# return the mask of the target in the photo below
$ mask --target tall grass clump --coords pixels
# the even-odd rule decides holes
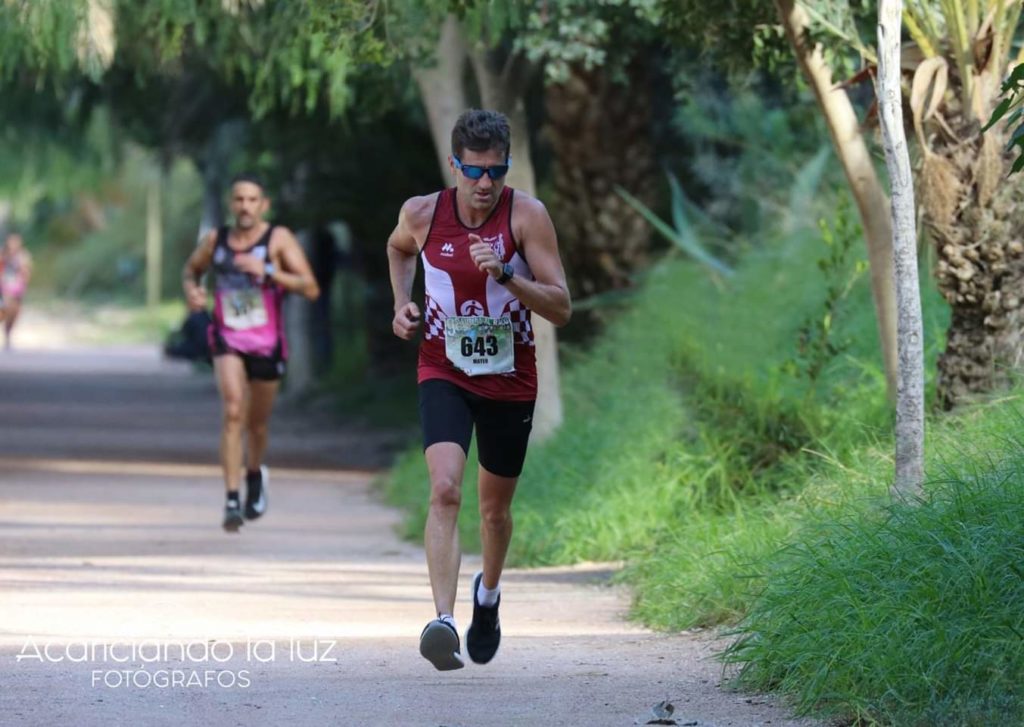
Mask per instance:
[[[866,499],[854,500],[816,520],[805,518],[805,528],[766,567],[764,588],[738,629],[738,639],[724,657],[742,667],[737,681],[748,688],[777,690],[791,697],[800,712],[884,725],[1004,725],[1024,723],[1024,505],[1024,445],[1019,400],[988,406],[962,418],[943,423],[930,442],[928,498],[919,504]]]

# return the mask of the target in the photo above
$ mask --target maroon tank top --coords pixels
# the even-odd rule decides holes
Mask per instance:
[[[419,351],[418,380],[443,379],[486,398],[515,401],[536,400],[537,384],[535,347],[530,310],[491,276],[479,270],[470,258],[468,235],[473,232],[492,245],[500,261],[513,265],[516,276],[534,279],[513,235],[511,225],[514,189],[505,187],[495,207],[483,224],[475,228],[465,226],[458,216],[454,187],[439,193],[428,235],[420,253],[425,272],[425,291],[423,336]],[[514,372],[469,376],[453,364],[446,355],[444,331],[446,319],[451,316],[485,316],[495,318],[509,317],[511,323],[514,349]]]

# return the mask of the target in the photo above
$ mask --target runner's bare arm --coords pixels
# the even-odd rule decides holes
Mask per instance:
[[[414,336],[420,320],[419,308],[411,299],[417,264],[416,259],[420,251],[421,239],[425,236],[436,200],[437,195],[410,198],[402,207],[396,227],[388,239],[387,250],[390,277],[394,300],[393,333],[404,340],[410,340]]]
[[[310,301],[316,300],[320,294],[320,290],[310,265],[300,244],[289,229],[281,227],[276,227],[270,242],[270,255],[275,267],[271,280],[290,292],[301,294]]]
[[[193,311],[204,309],[206,305],[206,292],[199,280],[211,263],[216,242],[216,231],[210,231],[199,244],[189,257],[184,266],[182,276],[182,285],[188,308]]]
[[[527,307],[556,326],[564,326],[571,318],[572,306],[564,271],[559,255],[554,227],[545,207],[540,201],[528,196],[517,194],[513,214],[513,231],[534,278],[530,280],[522,276],[515,276],[505,284],[508,290]],[[470,252],[479,269],[498,279],[502,273],[502,266],[490,245],[481,241],[476,235],[470,235]]]

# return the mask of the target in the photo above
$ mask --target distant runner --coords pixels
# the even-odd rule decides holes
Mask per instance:
[[[468,654],[476,664],[490,662],[500,645],[500,578],[512,533],[511,502],[525,458],[537,392],[537,378],[531,312],[562,326],[571,318],[571,303],[551,218],[540,201],[504,185],[510,162],[510,128],[504,114],[472,109],[459,117],[453,130],[450,163],[456,187],[405,201],[387,247],[394,304],[393,331],[401,339],[412,340],[421,324],[421,308],[410,299],[419,256],[425,271],[425,295],[418,369],[419,406],[431,491],[424,541],[437,618],[426,625],[420,637],[420,653],[440,671],[464,667],[458,633],[453,616],[461,557],[457,526],[465,464],[474,427],[477,438],[483,570],[472,579],[473,618],[465,636]]]
[[[0,253],[0,304],[2,308],[0,318],[3,322],[5,337],[4,345],[6,350],[10,350],[12,346],[12,333],[22,308],[22,302],[31,278],[32,270],[32,257],[25,247],[22,236],[16,232],[10,232]]]
[[[214,299],[213,323],[208,334],[223,411],[220,453],[226,492],[223,526],[227,532],[237,532],[246,519],[257,519],[267,511],[269,474],[263,460],[267,447],[269,418],[281,378],[285,372],[287,352],[282,315],[282,303],[286,292],[298,293],[313,301],[319,296],[319,289],[303,250],[290,230],[263,221],[270,203],[261,180],[247,173],[232,180],[230,206],[235,225],[210,232],[184,264],[183,288],[190,311],[205,310],[208,296],[199,279],[212,267]],[[239,499],[242,456],[243,428],[247,436],[246,461],[246,500],[243,514]]]

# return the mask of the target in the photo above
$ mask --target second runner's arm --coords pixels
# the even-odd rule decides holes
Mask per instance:
[[[275,266],[273,274],[268,276],[276,284],[290,292],[300,294],[310,301],[314,301],[320,296],[320,290],[310,265],[301,246],[293,234],[287,228],[279,227],[274,229],[274,237],[270,244],[275,245],[277,254],[271,254],[272,258],[280,261],[281,265]]]
[[[426,207],[424,196],[408,199],[401,209],[397,225],[389,237],[387,245],[387,252],[390,278],[394,299],[393,333],[404,340],[411,340],[415,335],[420,322],[420,309],[412,299],[412,290],[416,272],[419,247],[414,232]]]
[[[205,272],[211,263],[216,239],[216,231],[211,231],[199,244],[186,261],[182,274],[182,285],[188,309],[193,312],[206,308],[206,292],[200,282],[201,277]]]

